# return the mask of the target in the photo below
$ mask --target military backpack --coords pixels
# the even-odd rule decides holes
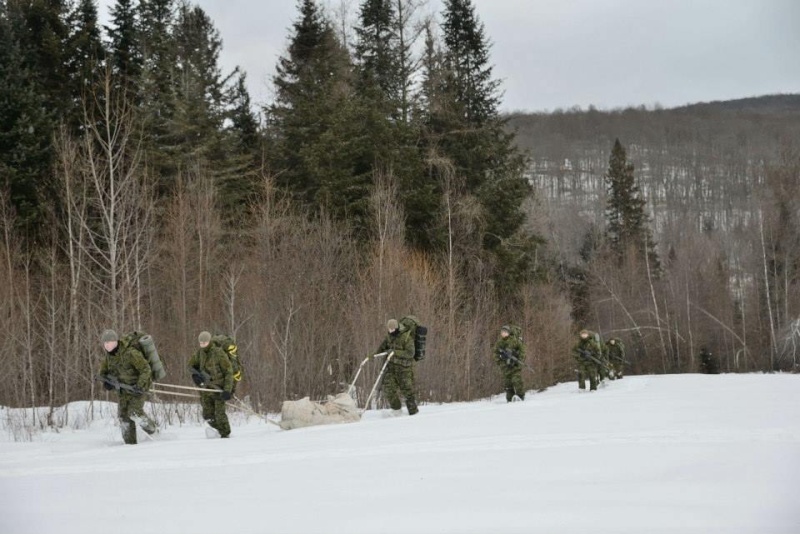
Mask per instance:
[[[223,334],[212,335],[211,343],[221,348],[228,357],[231,363],[233,373],[234,389],[239,381],[241,381],[243,374],[243,367],[238,354],[238,348],[235,340],[232,336]]]
[[[152,336],[143,332],[133,331],[122,337],[119,342],[120,346],[125,347],[133,347],[144,355],[151,369],[153,380],[158,381],[162,379],[166,376],[166,370],[159,356]]]
[[[408,315],[400,319],[399,324],[409,331],[414,340],[414,361],[422,361],[425,357],[426,340],[428,328],[420,324],[416,316],[412,315]]]

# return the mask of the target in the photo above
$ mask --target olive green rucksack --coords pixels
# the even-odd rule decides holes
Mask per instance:
[[[405,328],[405,330],[410,331],[410,335],[413,337],[415,350],[414,355],[414,360],[419,361],[423,360],[425,357],[425,352],[426,340],[428,329],[420,324],[418,319],[413,315],[407,315],[400,319],[399,324]]]
[[[229,358],[232,366],[234,383],[234,389],[239,381],[241,381],[243,374],[243,367],[238,354],[238,348],[235,340],[232,336],[224,334],[217,334],[212,337],[211,343],[221,348]]]
[[[159,356],[152,336],[143,332],[134,331],[127,334],[120,339],[119,343],[121,347],[126,347],[130,346],[141,352],[147,361],[151,369],[153,381],[158,381],[162,379],[166,376],[166,371],[164,365]]]

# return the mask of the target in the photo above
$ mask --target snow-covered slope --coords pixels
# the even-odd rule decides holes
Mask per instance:
[[[481,402],[423,406],[418,416],[391,417],[384,411],[368,412],[361,422],[283,431],[256,418],[236,423],[230,440],[207,439],[201,425],[169,426],[153,441],[141,440],[138,446],[124,446],[112,417],[95,421],[88,429],[42,434],[30,442],[0,441],[0,533],[216,533],[221,534],[276,533],[585,533],[800,533],[800,375],[628,376],[591,393],[578,391],[575,384],[562,384],[540,394],[529,393],[526,402],[507,404],[500,397]]]

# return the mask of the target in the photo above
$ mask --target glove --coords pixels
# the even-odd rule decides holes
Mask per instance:
[[[132,387],[132,389],[131,393],[135,396],[140,396],[144,394],[144,390],[140,387],[137,385]]]
[[[227,391],[223,391],[221,395],[223,400],[226,401],[230,400],[232,397],[232,396],[231,392]]]
[[[108,382],[103,382],[103,388],[106,390],[110,391],[114,389],[114,386]]]
[[[192,374],[192,379],[195,384],[199,386],[203,384],[202,376],[198,373],[196,374]]]

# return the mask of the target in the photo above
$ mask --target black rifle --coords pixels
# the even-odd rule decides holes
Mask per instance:
[[[631,363],[622,357],[614,355],[613,354],[610,358],[618,362],[628,365]]]
[[[579,349],[578,351],[581,356],[585,359],[590,361],[601,367],[608,373],[612,372],[611,371],[606,364],[594,356],[592,354],[590,351],[583,349]]]
[[[114,389],[118,391],[126,391],[133,394],[137,396],[143,395],[146,392],[137,386],[133,386],[126,384],[121,383],[115,378],[108,376],[101,375],[97,375],[96,379],[110,386]]]
[[[508,362],[512,362],[520,366],[524,366],[532,372],[534,372],[533,368],[515,357],[509,349],[500,349],[499,353],[501,360]]]

